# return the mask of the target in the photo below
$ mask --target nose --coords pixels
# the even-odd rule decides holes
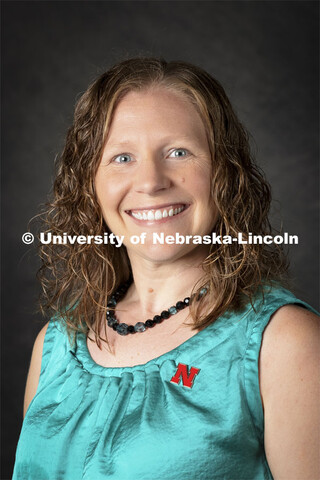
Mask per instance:
[[[136,172],[135,181],[135,189],[137,192],[152,195],[169,188],[171,184],[171,181],[166,171],[165,166],[155,159],[149,157],[141,162]]]

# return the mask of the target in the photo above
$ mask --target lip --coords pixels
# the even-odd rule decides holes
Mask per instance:
[[[128,213],[132,211],[154,210],[168,208],[166,207],[175,206],[177,209],[179,206],[183,206],[187,207],[185,209],[189,207],[190,204],[182,202],[172,202],[174,203],[157,204],[159,205],[146,206],[129,209],[125,210],[126,213]]]
[[[189,208],[191,204],[181,203],[168,203],[154,206],[140,208],[129,210],[125,210],[125,213],[129,216],[132,221],[138,225],[149,226],[161,225],[161,224],[169,222],[178,217],[181,217]],[[170,207],[176,207],[174,208],[185,207],[181,212],[176,214],[172,216],[165,217],[161,219],[157,220],[148,220],[138,219],[134,217],[131,213],[133,211],[140,211],[151,210],[164,209]]]

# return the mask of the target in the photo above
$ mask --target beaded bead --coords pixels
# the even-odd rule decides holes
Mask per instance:
[[[146,330],[146,327],[144,323],[143,322],[139,322],[135,324],[134,329],[137,332],[142,332]]]
[[[175,315],[178,311],[178,309],[174,306],[173,306],[168,309],[168,310],[170,314],[171,315]]]
[[[170,317],[170,313],[166,310],[165,310],[161,312],[161,317],[165,319],[169,318]]]
[[[121,323],[117,325],[116,331],[121,335],[127,335],[128,333],[128,325],[124,323]]]
[[[117,302],[116,303],[116,299],[112,296],[109,301],[108,300],[107,306],[115,307]]]
[[[154,320],[148,319],[145,323],[145,325],[149,328],[150,328],[154,327],[155,323]]]
[[[135,326],[132,325],[128,326],[128,333],[135,333],[134,327]]]
[[[160,315],[156,315],[153,317],[153,321],[158,324],[162,322],[163,320],[163,319]]]
[[[111,316],[109,318],[108,316],[107,324],[108,322],[108,326],[113,327],[113,325],[114,325],[118,323],[116,319],[117,318],[115,318]]]
[[[189,305],[190,301],[190,297],[186,297],[183,302],[186,304],[184,305]]]
[[[185,308],[185,306],[186,306],[184,302],[180,301],[179,300],[176,304],[176,306],[177,310],[181,310]]]

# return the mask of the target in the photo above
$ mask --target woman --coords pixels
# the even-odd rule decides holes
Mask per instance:
[[[89,244],[41,245],[43,265],[40,275],[44,291],[43,307],[52,309],[56,316],[41,330],[34,347],[25,395],[25,418],[17,450],[14,479],[106,479],[288,479],[318,479],[317,438],[317,319],[309,306],[281,286],[287,266],[282,252],[276,245],[220,242],[225,237],[271,234],[267,217],[270,201],[270,189],[250,156],[247,136],[219,83],[201,69],[186,63],[153,58],[136,58],[119,63],[95,81],[78,102],[55,182],[54,197],[45,217],[48,233],[90,236]],[[93,236],[102,235],[109,243],[95,244]],[[212,239],[211,245],[203,242],[207,235]]]

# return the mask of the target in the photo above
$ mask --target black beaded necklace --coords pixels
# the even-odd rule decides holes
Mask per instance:
[[[190,297],[186,297],[183,301],[179,301],[167,310],[162,311],[160,315],[155,315],[153,319],[149,319],[144,322],[138,322],[134,325],[128,325],[125,323],[119,323],[115,315],[115,311],[111,311],[107,308],[106,317],[108,326],[121,335],[133,334],[137,332],[143,332],[149,328],[151,328],[174,315],[188,306],[195,296]],[[107,307],[115,308],[119,300],[124,297],[132,281],[132,277],[113,294],[107,304]],[[207,293],[207,288],[205,287],[200,290],[197,300]]]

